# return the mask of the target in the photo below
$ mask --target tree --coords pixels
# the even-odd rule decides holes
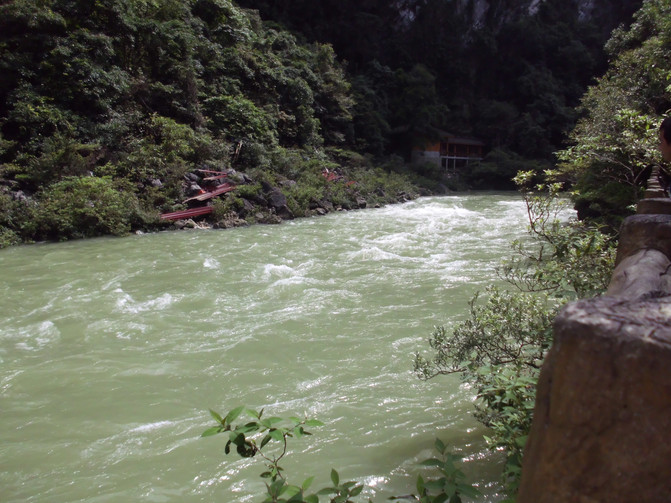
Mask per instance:
[[[617,29],[606,46],[611,58],[611,64],[607,72],[582,98],[583,117],[570,135],[572,145],[559,153],[561,174],[575,184],[577,208],[580,216],[604,220],[616,227],[622,217],[630,214],[641,193],[643,171],[659,159],[656,149],[657,133],[662,114],[668,113],[671,109],[671,5],[670,0],[647,0],[636,14],[630,29]]]

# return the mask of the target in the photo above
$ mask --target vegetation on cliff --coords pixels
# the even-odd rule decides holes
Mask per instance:
[[[0,5],[0,215],[0,246],[22,241],[94,236],[160,226],[157,214],[182,209],[181,202],[198,192],[207,170],[231,174],[231,180],[247,187],[222,197],[213,215],[224,225],[239,225],[246,221],[276,221],[277,208],[268,201],[278,190],[287,199],[281,210],[287,218],[343,208],[401,200],[414,195],[413,180],[433,178],[432,188],[440,174],[424,167],[409,172],[401,160],[418,136],[429,137],[439,128],[483,138],[491,148],[486,162],[464,174],[472,187],[508,187],[517,169],[542,169],[575,121],[574,105],[592,78],[606,68],[602,46],[611,28],[626,20],[640,0],[629,0],[601,15],[583,15],[575,1],[546,0],[534,14],[523,8],[524,2],[493,2],[484,16],[477,18],[474,2],[408,2],[239,2],[262,12],[242,9],[229,0],[114,0],[102,3],[76,0],[12,1]],[[340,183],[326,183],[322,173],[335,172]]]
[[[483,184],[483,179],[513,188],[510,180],[518,170],[551,165],[555,151],[563,146],[566,134],[573,127],[578,116],[575,109],[588,85],[608,67],[603,47],[614,27],[629,23],[641,0],[608,1],[550,0],[535,3],[528,0],[406,0],[391,2],[340,0],[238,0],[241,5],[259,9],[264,18],[273,19],[310,41],[329,42],[348,64],[355,96],[367,98],[357,101],[354,134],[361,145],[373,151],[388,150],[403,154],[412,138],[407,131],[430,134],[433,128],[477,136],[487,142],[491,152],[487,162],[470,177],[471,184]]]
[[[607,73],[583,96],[581,108],[584,115],[570,135],[571,145],[559,153],[560,164],[555,178],[569,182],[574,186],[577,210],[581,218],[596,219],[616,228],[623,217],[633,213],[635,203],[641,197],[650,165],[661,162],[657,148],[659,126],[663,117],[671,111],[671,2],[667,0],[646,0],[634,17],[634,21],[629,30],[617,29],[606,46],[611,61]]]

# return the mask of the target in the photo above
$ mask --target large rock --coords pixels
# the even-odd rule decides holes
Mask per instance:
[[[267,199],[270,206],[275,210],[275,214],[284,220],[293,219],[295,214],[289,209],[287,199],[280,189],[275,188],[270,191],[267,195]]]
[[[649,214],[642,214],[629,217],[623,222],[620,232],[616,262],[616,266],[623,260],[640,250],[649,249],[657,250],[671,258],[671,215]]]
[[[534,420],[526,450],[518,503],[571,502],[671,502],[671,371],[671,297],[634,301],[605,297],[569,304],[555,321],[555,341],[545,361],[539,380]]]

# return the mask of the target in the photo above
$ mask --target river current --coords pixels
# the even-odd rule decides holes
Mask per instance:
[[[416,464],[429,456],[436,436],[465,457],[464,472],[485,493],[480,501],[499,501],[500,454],[489,452],[481,436],[488,431],[473,419],[473,392],[452,375],[421,382],[412,373],[413,353],[429,349],[426,340],[435,325],[452,325],[466,317],[470,297],[496,280],[493,267],[510,254],[510,242],[526,233],[526,208],[517,194],[480,193],[419,199],[405,204],[291,221],[278,226],[257,226],[221,231],[191,230],[0,249],[0,406],[2,421],[0,452],[0,502],[212,502],[237,503],[261,501],[263,462],[224,454],[225,436],[199,437],[213,423],[207,408],[224,413],[239,404],[266,411],[266,415],[305,416],[323,421],[325,426],[312,429],[313,436],[292,440],[284,466],[291,482],[300,484],[308,475],[316,475],[315,489],[327,484],[332,466],[342,477],[367,483],[364,494],[377,502],[413,492],[417,474],[427,472]]]

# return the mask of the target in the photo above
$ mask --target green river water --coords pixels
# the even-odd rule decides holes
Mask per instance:
[[[260,502],[262,462],[224,455],[225,437],[200,438],[201,432],[213,424],[207,408],[224,412],[238,405],[267,409],[267,414],[308,416],[325,422],[311,437],[294,440],[284,466],[293,483],[316,474],[315,489],[326,485],[332,466],[345,478],[367,483],[365,495],[378,502],[413,491],[419,462],[429,456],[436,436],[466,457],[465,472],[485,493],[481,501],[499,501],[500,455],[488,451],[481,436],[487,431],[471,417],[473,394],[453,375],[422,383],[412,373],[413,352],[426,349],[426,340],[435,324],[450,325],[465,317],[469,298],[494,280],[493,267],[510,252],[509,241],[526,233],[526,212],[518,194],[475,194],[420,199],[406,204],[293,221],[277,226],[258,226],[222,231],[185,231],[0,249],[0,406],[2,421],[0,452],[0,500],[4,502]]]

